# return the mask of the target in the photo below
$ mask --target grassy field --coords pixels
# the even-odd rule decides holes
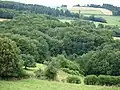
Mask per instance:
[[[94,22],[96,25],[97,27],[98,24],[111,25],[116,25],[120,26],[120,16],[110,16],[100,15],[96,15],[96,17],[102,17],[108,22],[106,23]],[[69,22],[69,23],[74,20],[70,20],[62,19],[59,21],[65,22]]]
[[[87,11],[88,10],[84,11],[86,10],[79,12],[86,15],[87,14],[91,15],[92,14],[96,14],[103,15],[105,14],[100,11],[95,10]]]
[[[34,79],[25,79],[27,80],[12,81],[0,81],[0,90],[120,90],[120,87],[114,87],[100,86],[93,86],[79,85],[64,83],[57,82],[47,81],[40,80]]]
[[[120,16],[102,16],[98,15],[97,17],[102,17],[106,20],[108,25],[119,25],[120,27]]]
[[[86,16],[86,14],[91,15],[89,14],[102,15],[112,15],[112,12],[109,10],[101,8],[97,8],[89,7],[71,7],[73,8],[69,8],[69,10],[75,13],[79,13],[80,11],[81,14],[85,14]]]
[[[93,14],[97,17],[104,17],[102,18],[106,19],[107,23],[106,25],[119,25],[120,27],[120,16],[112,16],[112,12],[106,9],[99,8],[85,7],[72,7],[74,8],[70,8],[69,10],[76,13],[79,13],[80,10],[80,13],[86,16],[92,15]],[[95,22],[96,25],[100,24],[100,22]],[[103,22],[102,24],[104,24]],[[65,20],[64,21],[65,23]]]

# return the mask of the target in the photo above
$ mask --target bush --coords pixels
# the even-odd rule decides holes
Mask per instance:
[[[91,75],[87,76],[84,80],[84,83],[88,85],[96,85],[98,80],[98,77],[95,75]]]
[[[69,74],[76,75],[80,75],[79,71],[75,70],[71,70],[68,68],[62,68],[63,71]]]
[[[119,85],[120,83],[120,77],[116,76],[107,76],[101,75],[99,76],[98,77],[98,84],[101,85],[111,86],[114,85]]]
[[[20,54],[20,50],[17,48],[16,43],[7,38],[0,38],[0,77],[6,78],[4,77],[8,78],[9,77],[19,77],[20,76],[22,72],[21,59]]]
[[[84,80],[84,83],[88,85],[103,85],[110,86],[114,85],[119,86],[120,84],[120,77],[118,76],[109,76],[101,75],[97,77],[98,76],[92,75],[87,76]]]
[[[71,76],[67,77],[67,82],[70,83],[81,84],[81,81],[79,77],[75,76]]]

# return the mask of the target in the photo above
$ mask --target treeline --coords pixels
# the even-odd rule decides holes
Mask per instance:
[[[91,7],[100,8],[104,8],[112,11],[113,15],[118,16],[120,16],[120,7],[114,6],[115,5],[105,4],[101,5],[103,6],[99,5],[91,4],[86,6]]]
[[[12,19],[12,18],[17,16],[21,14],[27,14],[29,12],[23,11],[19,11],[8,9],[0,8],[0,18]]]
[[[5,8],[5,10],[8,9],[13,9],[17,11],[21,11],[19,12],[25,11],[30,13],[41,14],[45,14],[60,17],[58,16],[72,17],[79,18],[79,14],[70,12],[69,10],[65,10],[64,12],[64,10],[60,10],[53,8],[48,7],[40,5],[32,4],[25,4],[16,2],[8,1],[0,1],[0,8]],[[4,12],[8,12],[9,13],[8,11],[4,11]],[[14,12],[15,11],[11,12],[14,13]],[[4,13],[2,12],[0,12],[0,13]]]

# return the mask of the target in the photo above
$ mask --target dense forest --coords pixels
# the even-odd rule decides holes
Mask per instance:
[[[32,57],[33,61],[40,63],[43,63],[50,60],[50,57],[55,57],[62,54],[66,58],[69,60],[74,61],[78,64],[80,72],[85,75],[93,74],[98,75],[102,74],[107,75],[120,75],[119,69],[119,65],[120,63],[118,57],[119,59],[120,54],[119,50],[120,50],[119,46],[120,42],[115,40],[113,40],[113,31],[112,29],[102,28],[101,27],[97,28],[96,27],[91,21],[91,23],[86,21],[76,21],[71,23],[71,24],[67,23],[63,23],[56,19],[46,15],[24,15],[26,14],[16,17],[12,20],[3,22],[0,23],[0,37],[3,38],[7,37],[8,38],[15,42],[17,46],[20,50],[20,55],[23,56],[23,60],[28,57]]]

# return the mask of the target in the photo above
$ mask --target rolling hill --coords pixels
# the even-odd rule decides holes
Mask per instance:
[[[71,11],[77,13],[79,13],[80,10],[80,13],[85,14],[89,14],[87,15],[91,14],[104,15],[113,15],[112,12],[112,11],[106,9],[100,8],[86,7],[73,7],[68,9]]]

